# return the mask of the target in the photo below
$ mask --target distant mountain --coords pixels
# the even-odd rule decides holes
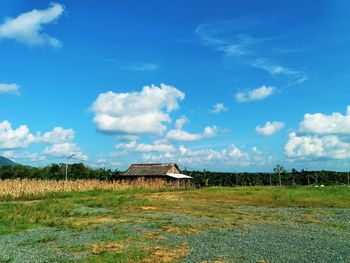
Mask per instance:
[[[4,157],[0,156],[0,167],[5,166],[14,166],[18,165],[18,164]]]

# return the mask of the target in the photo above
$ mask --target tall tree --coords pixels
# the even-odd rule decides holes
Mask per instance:
[[[282,182],[281,175],[286,173],[287,172],[285,168],[282,166],[283,165],[277,164],[275,168],[273,169],[274,173],[278,174],[279,182],[280,187],[282,184]]]

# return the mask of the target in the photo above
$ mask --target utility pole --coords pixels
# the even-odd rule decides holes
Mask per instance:
[[[350,176],[348,171],[347,176],[347,185],[350,186]]]
[[[65,181],[68,181],[68,162],[75,154],[76,153],[72,154],[66,158],[66,170],[65,177]]]

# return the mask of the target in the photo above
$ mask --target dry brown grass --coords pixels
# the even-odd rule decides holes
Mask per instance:
[[[117,243],[96,243],[98,244],[93,244],[91,248],[91,252],[94,254],[100,254],[104,252],[118,252],[123,250],[124,248],[125,247],[121,244]]]
[[[150,257],[142,261],[142,262],[147,263],[152,263],[169,262],[173,262],[178,260],[182,258],[191,252],[187,247],[187,244],[183,243],[185,244],[180,244],[180,248],[176,249],[177,250],[172,250],[165,248],[161,247],[149,248],[144,248],[147,250],[151,250],[152,252]]]
[[[106,181],[90,180],[61,181],[51,180],[25,179],[7,179],[5,180],[0,180],[0,196],[18,197],[26,195],[40,195],[53,192],[59,192],[82,191],[93,190],[97,189],[106,190],[119,190],[132,188],[145,189],[154,189],[173,188],[177,186],[170,186],[162,180],[157,179],[149,180],[138,179],[133,181],[116,181],[110,182]]]

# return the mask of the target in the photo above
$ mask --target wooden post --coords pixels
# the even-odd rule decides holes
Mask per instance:
[[[238,174],[236,172],[235,176],[236,174],[236,184],[238,187]]]
[[[350,186],[350,176],[348,171],[347,176],[347,185]]]

